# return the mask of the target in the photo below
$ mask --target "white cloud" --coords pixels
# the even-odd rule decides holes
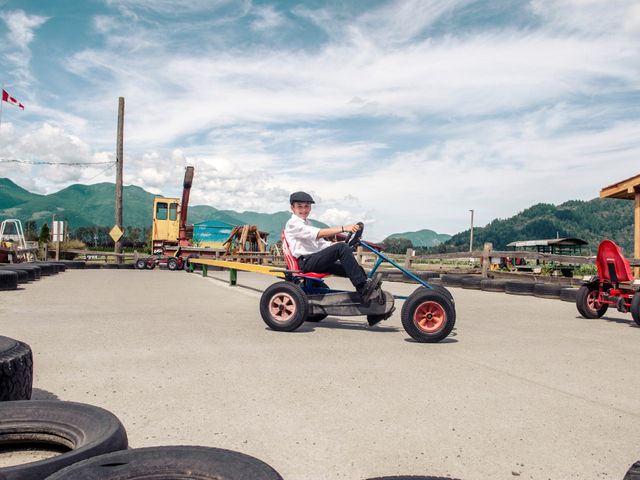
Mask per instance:
[[[5,12],[0,13],[0,17],[6,24],[9,30],[7,37],[9,41],[22,50],[26,50],[34,38],[34,30],[47,21],[47,17],[36,15],[29,15],[20,10]]]

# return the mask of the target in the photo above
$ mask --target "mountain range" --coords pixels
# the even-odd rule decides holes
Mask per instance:
[[[519,240],[546,239],[560,237],[576,237],[589,241],[589,248],[593,254],[604,237],[614,240],[627,252],[633,252],[633,201],[595,198],[589,201],[571,200],[556,206],[551,204],[537,204],[507,219],[495,219],[486,226],[474,228],[474,248],[481,248],[484,242],[492,242],[495,250],[505,250],[508,243]],[[44,195],[32,193],[7,178],[0,178],[0,219],[17,218],[24,222],[34,220],[39,228],[44,223],[50,223],[54,214],[60,219],[67,220],[71,229],[83,226],[95,226],[110,227],[114,225],[115,188],[113,183],[103,183],[91,185],[73,185],[52,194]],[[188,223],[197,223],[207,220],[218,220],[235,225],[254,224],[270,234],[270,240],[279,239],[280,233],[291,213],[284,211],[269,214],[245,211],[221,210],[205,205],[189,206]],[[390,238],[405,238],[411,241],[413,246],[434,251],[452,251],[469,249],[470,229],[451,236],[426,229],[413,232],[393,233]],[[147,228],[151,226],[153,199],[155,195],[135,186],[125,186],[123,190],[123,226]],[[321,222],[315,222],[316,226],[325,227]]]

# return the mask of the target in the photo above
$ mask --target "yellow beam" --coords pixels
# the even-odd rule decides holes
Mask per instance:
[[[197,264],[220,267],[227,269],[231,269],[251,272],[275,276],[281,278],[285,278],[284,270],[277,267],[260,265],[223,260],[208,259],[202,258],[193,258],[188,261],[193,264]]]

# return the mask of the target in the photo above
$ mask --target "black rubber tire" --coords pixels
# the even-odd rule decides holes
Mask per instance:
[[[455,305],[447,295],[438,290],[421,287],[412,293],[405,301],[402,307],[401,316],[401,321],[406,332],[415,340],[422,343],[433,343],[441,341],[448,336],[454,327],[456,318]],[[419,308],[427,308],[427,303],[430,308],[435,310],[437,314],[442,315],[443,319],[442,323],[437,330],[432,331],[428,331],[416,323],[415,315]]]
[[[278,331],[293,331],[300,327],[307,318],[309,309],[308,300],[305,293],[299,286],[290,282],[282,281],[270,285],[263,293],[260,300],[260,312],[264,322],[272,329]],[[287,306],[294,311],[290,318],[283,319],[278,319],[271,314],[270,306],[276,304],[279,300],[281,311],[286,314]]]
[[[577,293],[579,289],[578,288],[570,287],[564,287],[566,288],[561,288],[559,297],[562,301],[566,301],[574,303],[576,302]]]
[[[448,298],[450,299],[451,303],[455,304],[454,298],[450,291],[448,289],[441,285],[435,285],[431,283],[430,284],[431,290],[438,292],[444,295]],[[428,291],[429,290],[425,287],[419,287],[424,289]]]
[[[506,281],[502,280],[492,279],[482,279],[480,286],[481,290],[485,291],[496,292],[504,292],[506,285]]]
[[[135,268],[133,264],[131,263],[124,263],[120,264],[117,264],[117,268],[120,270],[134,269]]]
[[[175,258],[169,258],[167,261],[167,269],[171,271],[174,271],[179,270],[179,261]]]
[[[505,286],[505,293],[515,295],[532,295],[534,291],[535,284],[531,282],[513,281],[506,281]]]
[[[192,446],[164,446],[133,449],[106,454],[83,461],[66,468],[51,476],[46,480],[165,480],[184,479],[213,480],[283,480],[279,473],[263,461],[239,452],[210,447]]]
[[[0,290],[13,290],[17,289],[18,283],[18,275],[16,272],[9,270],[0,270]]]
[[[139,259],[135,261],[135,268],[139,270],[144,270],[145,268],[145,259],[143,258],[139,258]]]
[[[638,326],[640,326],[640,292],[636,292],[634,295],[632,300],[630,309],[632,316],[633,319]]]
[[[86,269],[99,269],[101,268],[101,264],[99,263],[88,262],[85,266]]]
[[[481,289],[481,283],[483,279],[482,277],[476,276],[468,276],[461,279],[461,287],[465,289],[474,289],[478,290]]]
[[[30,400],[31,399],[33,378],[33,357],[31,348],[27,344],[8,337],[0,336],[0,401]]]
[[[13,272],[17,274],[17,280],[18,284],[23,284],[28,282],[29,280],[29,274],[25,270],[13,268],[2,268],[2,271],[6,271]]]
[[[48,276],[52,275],[56,273],[54,267],[48,263],[44,262],[38,262],[34,264],[40,268],[41,276]]]
[[[58,263],[60,263],[64,264],[67,268],[72,269],[84,269],[86,264],[86,262],[85,261],[73,260],[63,260]]]
[[[101,269],[118,269],[118,265],[114,263],[106,263],[101,265]]]
[[[99,455],[128,448],[127,434],[120,421],[111,413],[99,407],[85,404],[52,400],[30,400],[26,401],[6,402],[0,403],[0,443],[4,447],[13,446],[18,447],[25,444],[41,443],[70,449],[59,455],[46,459],[3,468],[0,469],[0,478],[6,480],[43,479],[60,470],[79,461]]]
[[[320,322],[325,319],[328,315],[326,314],[316,314],[314,315],[308,315],[305,321],[310,322],[316,323]]]
[[[40,271],[39,267],[33,266],[26,266],[19,264],[14,265],[0,266],[0,269],[5,270],[17,271],[18,270],[25,272],[28,276],[28,281],[34,281],[40,279]]]
[[[562,287],[556,284],[536,283],[534,287],[534,296],[541,298],[556,299],[560,297],[560,291]]]
[[[624,480],[640,480],[640,461],[638,461],[631,465],[631,466],[625,475],[623,479]]]
[[[51,262],[51,263],[54,267],[55,271],[59,273],[62,272],[66,271],[67,266],[63,263],[58,261],[54,262]]]
[[[462,283],[463,275],[455,275],[445,274],[440,277],[443,285],[448,286],[460,287]]]
[[[596,309],[592,309],[589,305],[589,298],[597,295],[598,287],[599,286],[591,284],[589,285],[584,285],[580,287],[576,295],[576,307],[581,316],[588,319],[596,319],[602,317],[608,309],[608,304],[604,304]]]

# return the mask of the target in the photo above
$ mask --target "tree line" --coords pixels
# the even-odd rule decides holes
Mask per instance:
[[[69,228],[65,239],[82,241],[87,247],[98,248],[114,248],[114,242],[109,233],[112,227],[94,226],[82,226],[74,228]],[[124,232],[121,242],[125,248],[144,248],[150,243],[151,237],[151,228],[144,227],[128,226],[123,228]],[[43,223],[38,229],[38,223],[34,220],[28,220],[24,226],[24,231],[26,240],[44,243],[51,241],[51,237],[50,228],[48,223]]]

